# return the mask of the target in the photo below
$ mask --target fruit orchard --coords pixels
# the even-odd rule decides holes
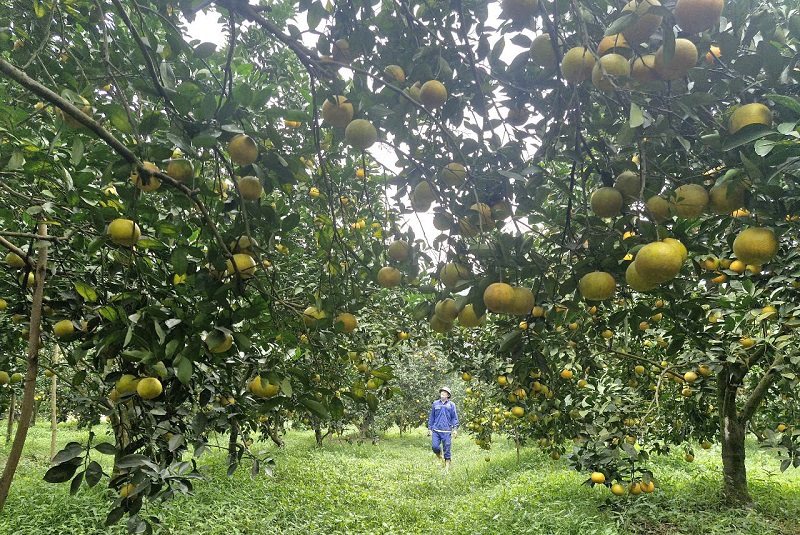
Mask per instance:
[[[32,2],[2,0],[0,16],[0,193],[0,242],[5,258],[0,279],[0,385],[0,406],[13,387],[21,402],[20,426],[0,483],[0,510],[7,497],[43,369],[55,374],[71,411],[88,424],[104,414],[113,422],[113,442],[71,443],[57,455],[46,481],[115,488],[108,523],[127,515],[132,529],[148,529],[141,503],[190,491],[198,473],[188,457],[202,453],[213,433],[228,436],[230,470],[247,460],[258,474],[273,462],[249,450],[249,437],[258,432],[278,442],[286,423],[302,422],[324,437],[326,429],[369,417],[421,385],[399,359],[410,352],[434,353],[467,380],[464,425],[486,450],[498,433],[561,457],[616,496],[657,490],[659,475],[648,470],[648,457],[677,448],[722,444],[722,493],[733,506],[749,504],[743,445],[748,433],[776,453],[780,470],[800,466],[800,419],[796,410],[800,367],[800,128],[800,13],[794,1],[697,0],[621,2],[551,0],[249,3],[244,0],[193,2],[186,1]],[[202,10],[216,10],[227,41],[219,46],[188,35],[184,24]],[[103,474],[96,455],[114,455],[114,473]]]

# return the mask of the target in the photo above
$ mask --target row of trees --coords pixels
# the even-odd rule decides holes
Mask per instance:
[[[431,344],[451,369],[473,375],[467,420],[480,445],[489,448],[493,432],[508,432],[521,443],[537,442],[553,456],[567,453],[577,469],[604,472],[606,484],[657,481],[639,461],[691,440],[722,442],[723,494],[734,504],[748,503],[743,440],[749,429],[782,456],[781,468],[799,464],[795,403],[798,378],[798,213],[798,12],[792,2],[682,0],[675,6],[653,0],[632,3],[543,1],[350,3],[333,6],[316,1],[255,5],[237,1],[212,3],[224,24],[227,41],[223,47],[187,37],[182,25],[196,13],[191,4],[154,1],[43,3],[23,7],[4,1],[0,48],[2,205],[0,243],[9,253],[4,266],[0,369],[26,373],[21,423],[0,486],[2,508],[21,451],[41,363],[62,378],[87,423],[103,413],[111,416],[115,438],[66,447],[45,479],[95,485],[104,476],[92,456],[113,453],[116,461],[109,485],[120,490],[107,521],[128,517],[131,530],[150,528],[138,514],[143,499],[189,491],[197,472],[184,453],[204,451],[212,433],[227,433],[232,470],[248,454],[257,472],[271,462],[248,450],[249,435],[260,430],[278,442],[285,420],[308,421],[320,438],[354,414],[370,415],[417,381],[436,384],[440,378],[408,376],[406,345]],[[49,362],[39,347],[55,338],[67,348],[61,363]],[[378,147],[395,157],[391,168],[370,157]],[[760,228],[755,239],[735,239],[747,228]]]

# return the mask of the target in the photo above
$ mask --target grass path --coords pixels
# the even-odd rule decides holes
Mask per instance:
[[[194,496],[148,506],[147,514],[157,514],[164,523],[164,532],[191,535],[274,533],[282,535],[305,534],[429,534],[446,532],[460,534],[764,534],[800,535],[800,470],[779,473],[774,459],[752,447],[748,452],[749,485],[758,506],[746,511],[727,510],[719,505],[720,462],[718,450],[698,451],[695,463],[686,463],[677,455],[657,458],[651,465],[662,486],[654,494],[631,499],[611,499],[607,488],[581,485],[588,475],[572,472],[564,461],[553,461],[535,449],[524,450],[518,465],[513,444],[502,441],[495,445],[487,464],[485,453],[464,436],[455,440],[453,468],[448,475],[430,453],[427,437],[421,431],[401,436],[389,433],[376,445],[326,442],[324,448],[316,448],[309,433],[291,432],[287,437],[287,448],[280,450],[265,442],[253,447],[270,452],[277,464],[274,477],[251,478],[246,465],[229,478],[225,476],[225,455],[219,452],[201,457],[199,465],[208,478],[196,484]],[[104,488],[84,489],[70,497],[67,485],[49,485],[40,479],[47,467],[49,435],[44,425],[33,428],[10,498],[0,522],[0,534],[74,534],[125,533],[124,525],[102,528],[108,506]],[[60,444],[86,437],[86,432],[63,429]],[[9,445],[0,445],[0,462],[4,461]]]

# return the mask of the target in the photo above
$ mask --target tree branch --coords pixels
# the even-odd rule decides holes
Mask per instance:
[[[784,362],[784,353],[776,351],[775,357],[770,367],[764,374],[746,401],[738,416],[739,422],[743,425],[747,423],[753,416],[766,395],[769,388],[778,376],[778,367]]]

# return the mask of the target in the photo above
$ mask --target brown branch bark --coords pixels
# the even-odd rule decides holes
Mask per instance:
[[[0,477],[0,514],[6,502],[14,475],[20,460],[24,444],[30,425],[36,391],[36,379],[38,371],[38,358],[40,346],[41,320],[45,277],[48,252],[48,244],[45,240],[39,249],[36,267],[34,291],[29,330],[27,365],[21,409],[20,419],[11,449],[3,473]],[[45,223],[39,223],[37,233],[41,235],[47,235],[47,227]]]
[[[29,257],[27,253],[7,240],[0,236],[0,245],[1,245],[10,251],[14,253],[28,263],[29,268],[33,270],[36,266],[35,262]]]
[[[750,395],[747,399],[738,416],[739,422],[744,426],[753,416],[767,393],[769,388],[778,376],[778,367],[784,362],[784,354],[777,351],[773,362],[768,370],[764,374]]]
[[[51,415],[51,431],[50,454],[50,459],[52,460],[56,453],[57,429],[57,375],[53,374],[51,381],[50,403]],[[51,366],[55,365],[59,359],[60,355],[60,348],[57,343],[54,347],[54,352]]]

